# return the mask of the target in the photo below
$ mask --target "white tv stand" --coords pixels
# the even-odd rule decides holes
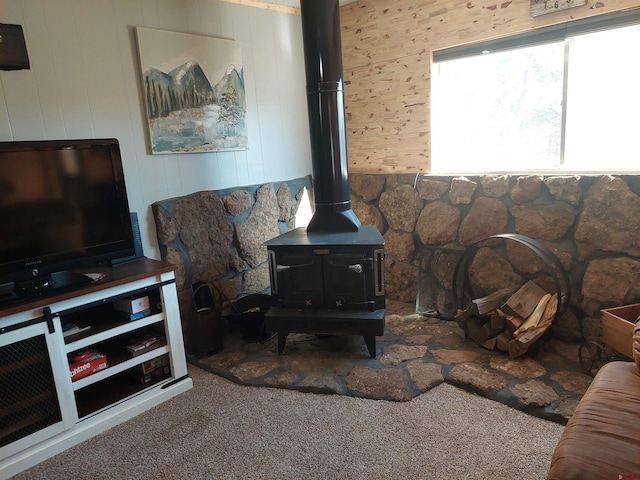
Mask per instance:
[[[98,268],[84,271],[104,274],[104,278],[77,290],[6,307],[0,309],[0,479],[6,479],[32,466],[136,415],[192,387],[192,381],[188,376],[173,265],[143,258],[119,266]],[[72,382],[69,366],[71,358],[76,351],[96,350],[106,355],[108,367]],[[113,308],[112,301],[117,298],[146,296],[151,300],[152,313],[140,319],[131,320]],[[134,356],[125,347],[145,332],[166,339]],[[66,323],[89,324],[89,329],[64,338],[61,326]],[[145,376],[143,370],[162,363]]]

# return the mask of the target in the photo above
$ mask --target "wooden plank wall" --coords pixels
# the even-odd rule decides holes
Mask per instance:
[[[620,0],[588,1],[587,5],[534,18],[529,14],[530,0],[503,1],[391,0],[361,0],[341,8],[342,43],[349,164],[349,171],[361,173],[413,173],[430,171],[430,77],[431,51],[440,49],[519,33],[551,25],[640,6],[640,0]]]

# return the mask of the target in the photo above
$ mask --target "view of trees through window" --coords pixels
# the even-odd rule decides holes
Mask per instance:
[[[488,172],[551,171],[559,169],[582,171],[638,170],[640,165],[640,75],[640,24],[605,31],[574,36],[563,41],[443,61],[432,65],[431,90],[432,172]]]

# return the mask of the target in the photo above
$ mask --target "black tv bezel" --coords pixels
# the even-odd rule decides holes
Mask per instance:
[[[0,284],[18,284],[46,277],[52,274],[86,267],[104,265],[120,258],[129,257],[135,255],[135,248],[134,237],[124,176],[124,171],[119,142],[116,138],[49,140],[0,142],[0,153],[27,151],[41,151],[98,147],[109,147],[114,177],[114,186],[120,215],[124,222],[129,222],[125,227],[125,234],[129,236],[121,241],[104,246],[88,246],[84,253],[75,252],[65,255],[60,252],[27,259],[20,259],[0,264]]]

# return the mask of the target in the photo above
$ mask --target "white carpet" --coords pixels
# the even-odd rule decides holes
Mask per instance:
[[[13,478],[50,480],[159,479],[441,479],[544,479],[555,446],[564,427],[529,415],[446,384],[441,385],[408,402],[398,403],[332,395],[317,395],[277,389],[240,386],[191,366],[188,370],[194,381],[193,389],[131,420],[38,465]]]

